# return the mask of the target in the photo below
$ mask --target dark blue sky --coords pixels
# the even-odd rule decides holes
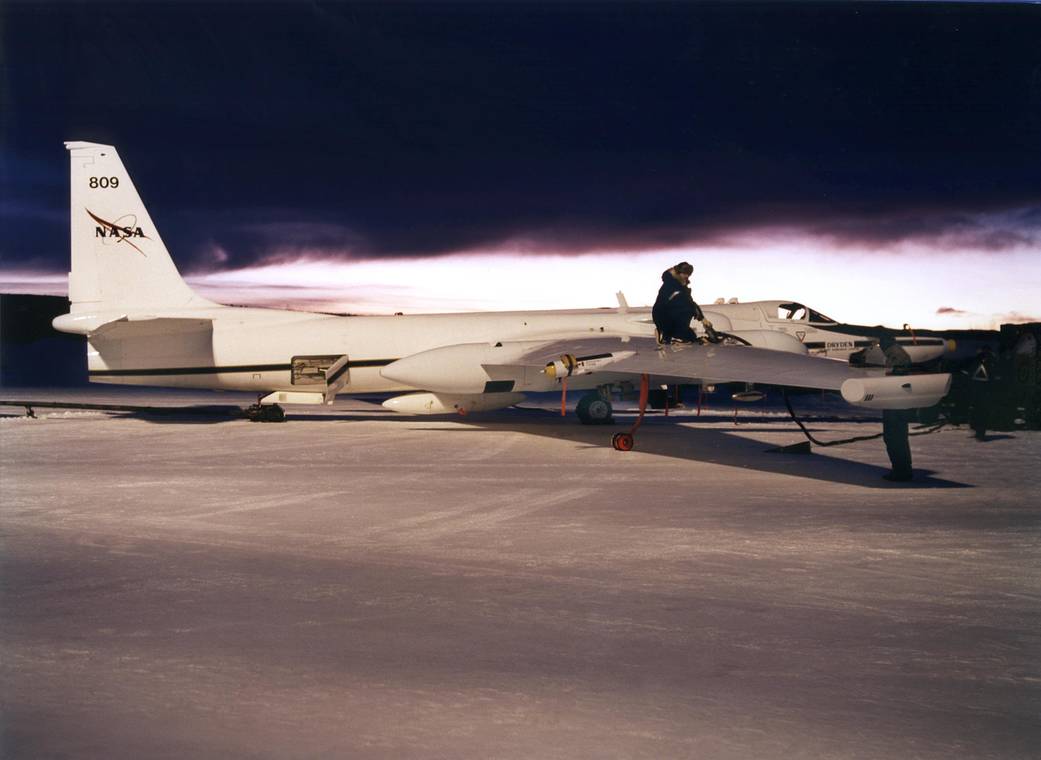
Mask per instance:
[[[207,253],[217,246],[230,257],[221,267],[249,264],[290,243],[367,257],[409,256],[489,247],[519,237],[541,250],[638,249],[701,240],[771,224],[792,225],[843,243],[876,244],[962,232],[996,252],[1038,237],[1041,221],[1041,6],[953,4],[628,4],[55,3],[3,3],[2,154],[0,251],[7,267],[67,268],[67,160],[61,141],[73,139],[115,143],[180,266],[190,271],[216,266]],[[1016,209],[999,230],[979,225],[979,214]]]

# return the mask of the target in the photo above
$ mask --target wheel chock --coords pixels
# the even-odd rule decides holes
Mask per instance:
[[[627,432],[618,432],[612,438],[612,444],[614,449],[620,451],[631,451],[634,446],[634,439],[633,435]]]

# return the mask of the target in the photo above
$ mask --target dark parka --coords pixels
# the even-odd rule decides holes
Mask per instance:
[[[704,320],[704,316],[701,309],[693,300],[690,288],[684,285],[675,277],[673,268],[662,273],[662,284],[652,311],[652,317],[664,343],[673,338],[692,341],[697,339],[690,325],[692,319]]]

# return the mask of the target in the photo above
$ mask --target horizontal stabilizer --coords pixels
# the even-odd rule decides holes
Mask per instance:
[[[131,316],[124,314],[116,316],[111,313],[103,314],[81,314],[71,313],[58,316],[52,322],[52,327],[61,332],[96,337],[117,338],[156,333],[172,333],[204,329],[212,324],[212,320],[204,319],[157,317],[149,315]]]
[[[179,406],[134,405],[54,401],[48,400],[42,401],[27,399],[0,400],[0,407],[24,407],[29,417],[35,417],[34,408],[65,409],[122,412],[150,415],[224,417],[234,418],[243,418],[245,414],[241,407],[232,405],[203,405]]]

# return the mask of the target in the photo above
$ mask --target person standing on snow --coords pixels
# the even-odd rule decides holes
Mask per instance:
[[[990,387],[994,374],[994,355],[990,346],[984,345],[977,354],[972,374],[970,375],[971,385],[969,424],[974,433],[976,440],[985,441],[989,415],[990,397]]]
[[[882,478],[895,482],[905,482],[913,479],[912,458],[909,439],[909,423],[917,417],[917,409],[883,409],[883,438],[888,456],[891,463],[891,471]],[[889,375],[905,375],[910,373],[912,364],[910,357],[905,349],[890,337],[881,339],[880,345],[885,355],[887,371]]]

